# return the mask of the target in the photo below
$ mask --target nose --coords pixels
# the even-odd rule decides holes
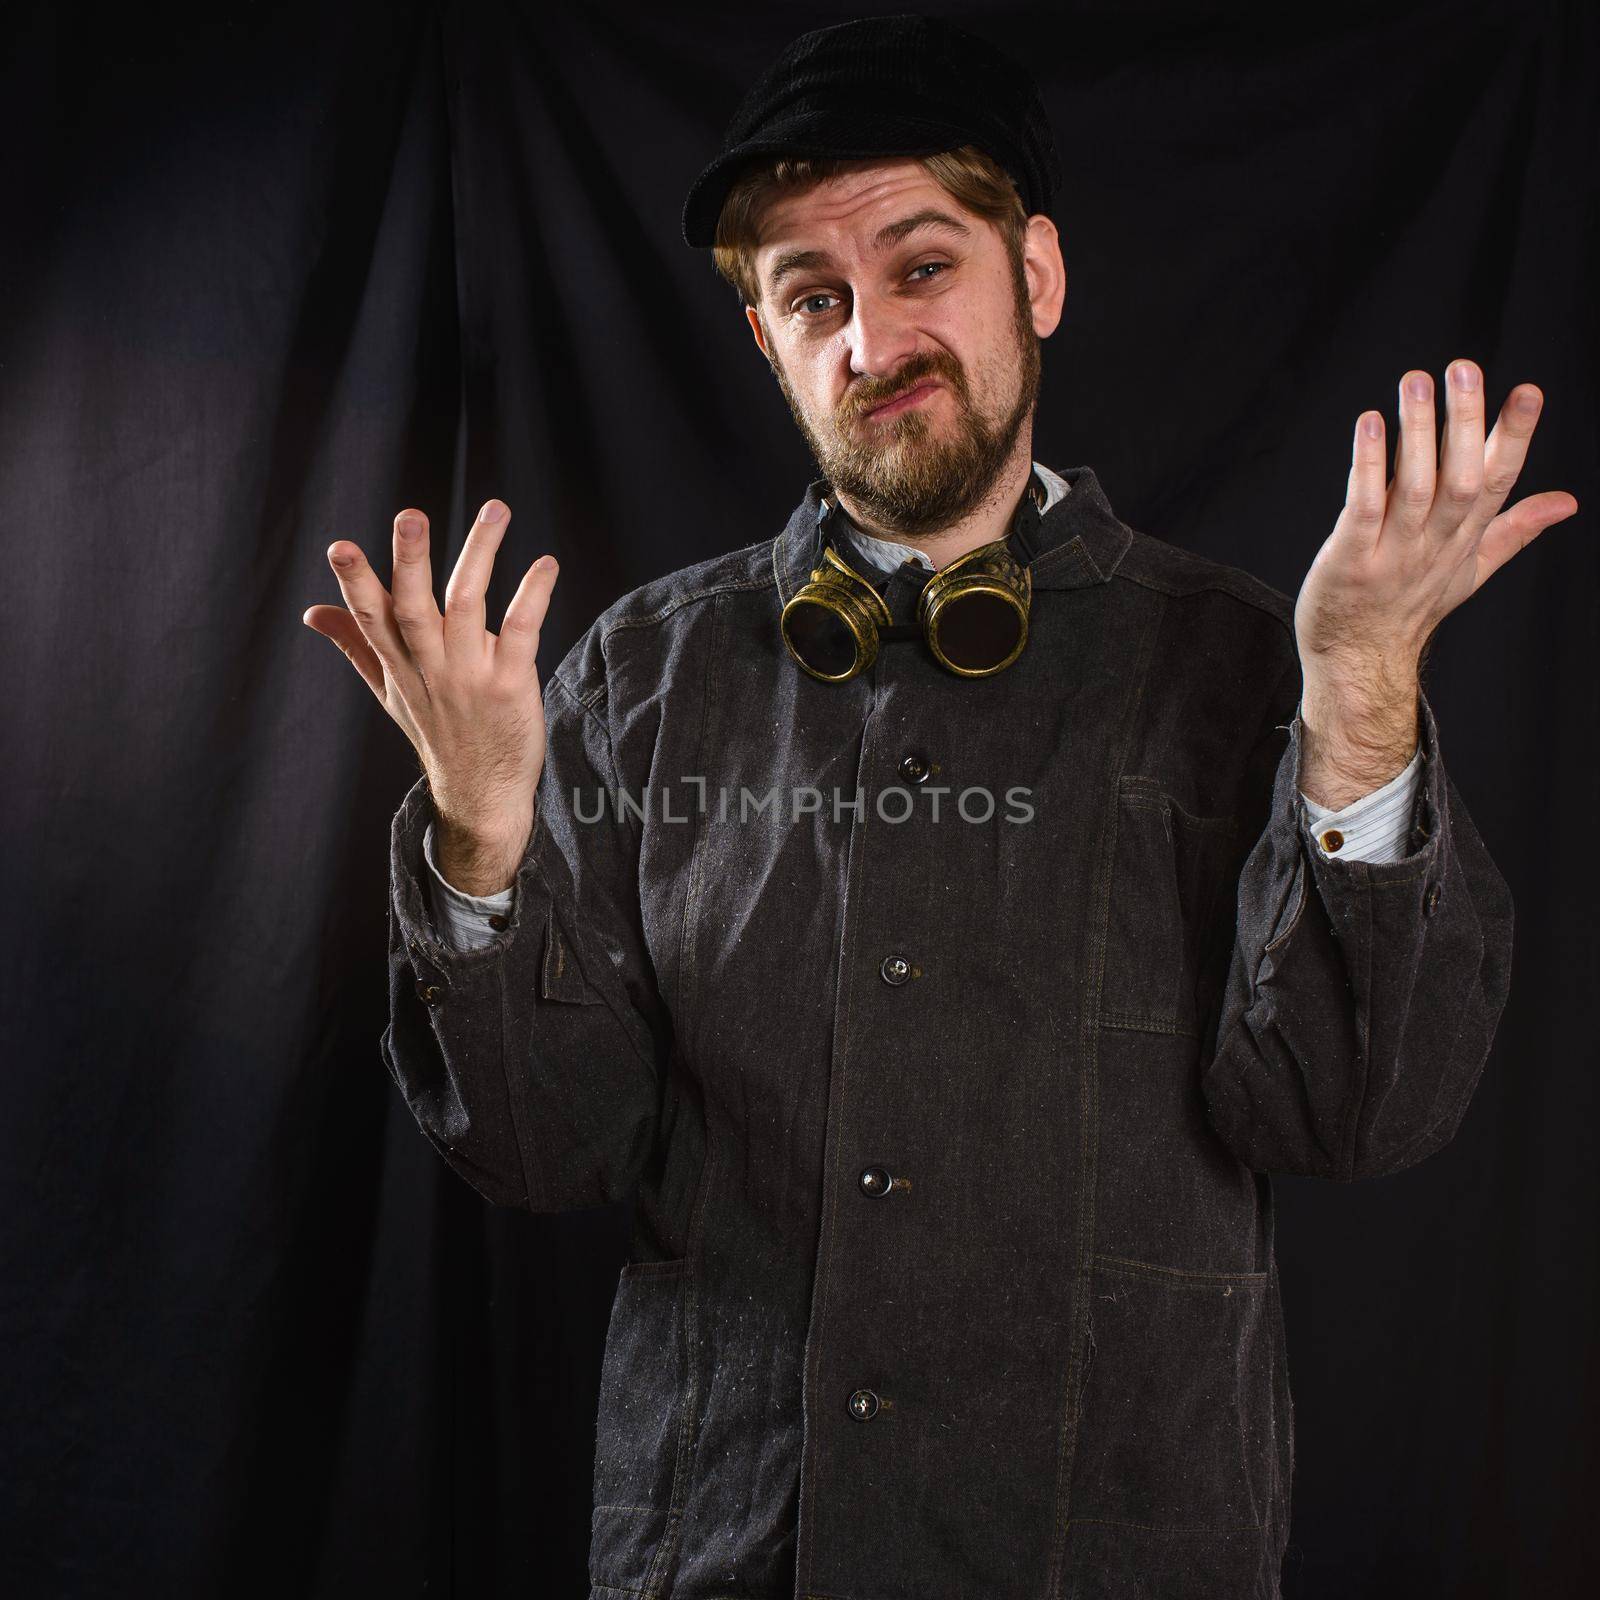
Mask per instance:
[[[852,373],[855,377],[881,379],[895,372],[918,349],[918,332],[912,319],[889,298],[868,293],[857,293],[852,315],[846,330]]]

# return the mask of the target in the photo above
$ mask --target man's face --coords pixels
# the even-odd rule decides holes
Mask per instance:
[[[748,319],[824,477],[881,527],[912,537],[949,528],[981,503],[1015,452],[1038,396],[1041,339],[1058,321],[1065,280],[1054,229],[1042,215],[1030,220],[1021,261],[1013,261],[998,228],[963,208],[912,159],[871,162],[768,207],[755,259],[762,306],[746,309]]]

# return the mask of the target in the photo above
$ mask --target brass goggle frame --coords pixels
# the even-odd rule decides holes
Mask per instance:
[[[949,671],[967,677],[985,677],[1004,669],[1018,658],[1026,642],[1031,596],[1031,574],[1011,553],[1004,538],[967,552],[929,578],[919,598],[916,627],[903,631],[920,632],[936,659]],[[779,624],[788,652],[807,674],[826,682],[843,682],[870,668],[876,660],[881,636],[899,637],[884,597],[828,545],[809,579],[784,606]]]

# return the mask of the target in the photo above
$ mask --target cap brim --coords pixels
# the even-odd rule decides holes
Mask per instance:
[[[696,179],[687,196],[682,213],[682,232],[688,246],[705,249],[714,245],[716,227],[726,196],[743,169],[754,159],[774,155],[801,155],[861,158],[923,155],[959,147],[971,138],[970,132],[931,120],[902,117],[875,116],[865,114],[846,142],[827,130],[838,118],[820,115],[796,118],[791,124],[746,141],[718,156]]]

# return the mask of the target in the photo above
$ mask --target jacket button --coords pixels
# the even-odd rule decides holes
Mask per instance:
[[[887,1193],[891,1186],[891,1179],[886,1170],[880,1167],[869,1167],[860,1174],[859,1185],[863,1192],[871,1197]]]
[[[509,919],[505,914],[495,913],[489,915],[487,919],[490,927],[498,931],[506,929],[509,925]]]
[[[1431,916],[1434,912],[1441,894],[1440,884],[1436,882],[1428,886],[1423,905],[1424,915]]]
[[[908,781],[920,784],[926,780],[931,769],[927,760],[919,753],[913,752],[907,754],[900,763],[899,770],[902,776]]]
[[[1336,829],[1327,829],[1320,837],[1320,842],[1324,850],[1330,853],[1338,851],[1342,846],[1344,839],[1343,833]]]
[[[879,1398],[872,1390],[860,1389],[851,1394],[848,1404],[851,1414],[858,1420],[868,1420],[876,1414],[879,1408]]]
[[[884,981],[892,985],[899,985],[907,981],[911,974],[910,964],[903,956],[893,955],[885,958],[881,964],[880,971]]]
[[[417,995],[425,1004],[432,1006],[438,1003],[444,992],[442,987],[429,983],[425,980],[419,979],[416,986]]]

